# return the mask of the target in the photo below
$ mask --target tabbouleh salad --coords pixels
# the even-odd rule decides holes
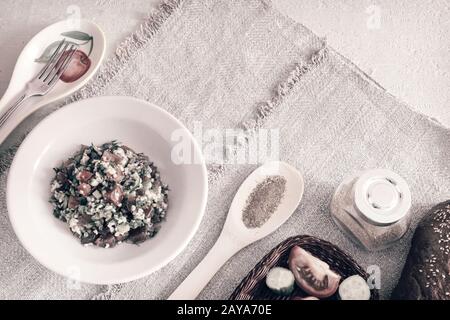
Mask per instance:
[[[168,203],[168,187],[161,181],[159,172],[147,156],[136,152],[121,143],[113,141],[97,146],[84,146],[71,158],[66,161],[59,167],[54,169],[56,174],[51,184],[51,196],[50,201],[54,208],[53,213],[55,217],[67,223],[73,234],[80,239],[81,243],[86,245],[91,244],[105,248],[112,247],[124,241],[137,244],[145,241],[155,235],[159,228],[159,224],[165,219]]]

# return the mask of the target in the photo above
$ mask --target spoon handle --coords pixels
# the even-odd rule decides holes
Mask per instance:
[[[1,130],[6,122],[10,117],[20,106],[29,96],[28,96],[24,93],[7,108],[0,118],[0,128]]]
[[[216,273],[228,259],[241,249],[241,248],[235,241],[225,234],[222,234],[212,248],[200,263],[188,276],[168,298],[168,300],[191,300],[195,299]]]
[[[9,121],[12,116],[18,111],[20,107],[24,102],[26,100],[30,97],[24,89],[9,101],[3,97],[0,101],[0,146],[6,138],[20,121],[15,120],[13,124],[13,121]]]

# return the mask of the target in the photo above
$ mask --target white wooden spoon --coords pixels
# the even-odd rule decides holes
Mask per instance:
[[[215,244],[206,256],[200,263],[171,295],[168,300],[195,299],[201,291],[215,274],[229,258],[243,248],[277,230],[293,213],[297,207],[302,197],[304,189],[304,181],[301,174],[293,167],[283,162],[276,161],[267,163],[253,171],[242,184],[236,194],[231,204],[224,227],[218,239]],[[243,209],[245,208],[247,199],[258,183],[262,182],[266,177],[272,175],[278,175],[283,176],[286,180],[286,190],[283,198],[277,209],[267,222],[258,228],[249,229],[244,224],[242,218]]]
[[[33,97],[23,103],[0,130],[0,145],[14,128],[33,112],[45,105],[69,95],[79,89],[89,81],[98,69],[103,60],[106,46],[104,34],[96,24],[83,19],[67,19],[48,26],[33,37],[24,48],[18,58],[8,87],[0,101],[0,114],[4,113],[8,108],[14,102],[21,96],[27,82],[31,80],[45,64],[45,60],[49,58],[53,50],[55,50],[59,41],[63,39],[70,42],[77,43],[79,47],[78,59],[73,59],[65,72],[65,82],[60,80],[50,92],[44,96]],[[81,52],[86,55],[87,59]]]

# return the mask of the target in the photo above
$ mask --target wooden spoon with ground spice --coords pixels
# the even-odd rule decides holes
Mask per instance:
[[[194,299],[214,275],[227,260],[241,249],[277,230],[295,211],[303,195],[304,183],[302,176],[295,168],[283,162],[273,161],[258,168],[249,175],[239,188],[231,204],[225,224],[221,234],[213,247],[202,261],[168,299]]]

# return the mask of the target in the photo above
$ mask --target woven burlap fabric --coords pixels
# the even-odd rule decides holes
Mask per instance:
[[[168,2],[121,45],[92,82],[69,100],[77,100],[99,95],[129,95],[155,103],[176,116],[191,129],[200,124],[204,130],[211,129],[244,128],[252,142],[252,132],[261,128],[278,129],[280,134],[280,157],[303,172],[306,184],[304,198],[293,216],[275,233],[241,251],[226,263],[200,295],[202,299],[227,298],[234,288],[253,266],[274,246],[291,235],[310,234],[332,242],[350,253],[362,266],[377,265],[381,270],[381,292],[383,297],[388,297],[400,274],[408,249],[413,229],[426,210],[436,203],[450,197],[450,170],[448,164],[450,145],[450,131],[422,115],[418,114],[389,94],[306,28],[279,14],[268,1],[251,0],[215,1],[186,0]],[[234,194],[241,183],[257,165],[210,165],[210,186],[207,210],[198,232],[185,250],[168,265],[148,277],[126,284],[107,287],[82,284],[79,288],[40,266],[19,244],[8,222],[4,196],[7,169],[14,153],[13,149],[2,152],[0,235],[1,260],[0,265],[0,298],[44,298],[159,299],[166,298],[202,259],[218,237]],[[354,171],[383,166],[396,171],[406,179],[412,191],[413,201],[411,229],[404,238],[388,250],[370,253],[353,244],[332,222],[328,207],[333,192],[343,178]],[[47,111],[29,120],[37,122]]]

